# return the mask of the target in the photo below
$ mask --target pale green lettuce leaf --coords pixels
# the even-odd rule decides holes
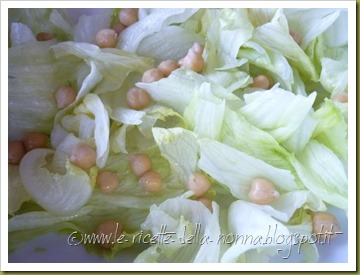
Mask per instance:
[[[36,38],[31,29],[26,26],[25,24],[19,23],[11,23],[10,37],[11,43],[12,46],[16,46],[27,43],[36,41]]]
[[[219,262],[219,251],[220,247],[215,241],[220,232],[219,219],[219,209],[217,204],[213,202],[213,211],[212,213],[200,202],[179,197],[166,200],[158,206],[154,205],[150,207],[150,214],[142,225],[142,230],[151,230],[153,235],[160,233],[164,224],[166,227],[166,232],[175,232],[171,234],[171,238],[166,244],[164,241],[154,245],[156,248],[151,247],[138,255],[134,262],[176,262],[180,263],[187,262]],[[213,242],[206,242],[200,245],[199,241],[188,244],[186,241],[190,235],[196,233],[200,238],[208,236],[209,240],[213,240]]]
[[[187,182],[191,174],[196,171],[197,167],[198,155],[199,148],[197,143],[197,139],[196,135],[192,132],[188,130],[181,128],[173,128],[169,129],[159,128],[153,128],[153,134],[155,141],[159,147],[162,156],[168,160],[170,164],[171,168],[180,182]]]
[[[305,53],[301,47],[297,44],[289,33],[288,29],[281,20],[272,20],[271,22],[267,23],[256,28],[254,31],[253,41],[258,43],[265,48],[273,51],[277,52],[287,58],[290,64],[298,69],[301,75],[306,79],[317,81],[319,77],[311,60]],[[278,17],[284,19],[284,18],[280,16]]]
[[[246,105],[241,108],[240,111],[249,121],[259,128],[268,132],[280,143],[289,138],[300,126],[311,109],[316,96],[315,92],[306,97],[299,95],[295,95],[288,91],[282,89],[275,85],[271,90],[264,92],[254,92],[249,94],[245,94],[244,97]]]
[[[27,192],[22,183],[19,172],[19,166],[15,165],[9,165],[8,168],[8,212],[9,214],[13,214],[18,210],[19,210],[22,204],[27,201],[31,199],[30,195]]]
[[[103,168],[107,160],[108,155],[109,151],[109,132],[110,122],[107,110],[99,98],[96,94],[89,94],[84,98],[83,102],[86,108],[93,114],[95,122],[94,135],[96,147],[97,158],[96,163],[99,168]]]
[[[196,88],[199,88],[202,82],[206,81],[205,77],[190,70],[184,68],[180,68],[172,72],[172,74],[168,77],[155,82],[150,83],[146,83],[140,82],[135,84],[138,87],[144,89],[150,94],[153,100],[164,105],[172,108],[176,111],[182,114],[184,110],[189,103],[193,95]]]
[[[19,166],[20,176],[24,187],[32,198],[36,202],[49,212],[55,213],[60,215],[64,214],[68,214],[77,210],[84,206],[91,196],[95,182],[96,174],[96,169],[90,169],[89,174],[71,163],[68,159],[65,154],[56,154],[54,150],[48,149],[34,149],[26,154],[23,158]]]
[[[335,103],[328,99],[326,99],[321,107],[315,112],[313,116],[317,121],[317,126],[313,134],[313,137],[325,145],[335,153],[343,159],[347,159],[348,151],[348,126],[346,121],[346,117],[344,117],[341,109]]]
[[[295,11],[285,9],[284,12],[286,16],[288,21],[289,29],[298,33],[301,37],[301,43],[300,45],[302,49],[306,49],[309,43],[325,31],[336,21],[340,14],[340,10],[326,9],[311,9],[293,10]]]
[[[8,84],[9,92],[9,135],[10,139],[21,139],[24,133],[33,131],[47,133],[51,132],[54,117],[57,111],[56,101],[54,95],[55,91],[61,86],[76,81],[77,72],[80,62],[72,57],[65,57],[61,59],[54,59],[50,50],[54,42],[40,42],[29,43],[14,47],[9,48]]]
[[[164,60],[172,60],[176,61],[184,57],[192,46],[196,42],[202,45],[204,44],[204,37],[201,35],[178,26],[170,25],[172,26],[167,26],[161,29],[161,31],[153,34],[147,37],[142,40],[138,47],[137,52],[140,56],[145,56],[153,58],[159,63]]]
[[[221,136],[219,141],[256,158],[276,167],[288,170],[292,170],[292,166],[289,160],[289,153],[267,132],[256,127],[246,120],[244,116],[241,113],[233,111],[227,108],[225,111],[224,119],[221,131]]]
[[[103,9],[98,12],[94,14],[86,15],[85,14],[80,16],[77,23],[74,27],[74,36],[73,40],[77,42],[84,42],[89,43],[96,44],[96,34],[101,30],[110,28],[110,25],[112,13],[112,9]]]
[[[276,229],[276,236],[283,235],[287,237],[290,233],[288,228],[282,223],[272,218],[271,216],[264,212],[255,205],[244,201],[236,201],[229,206],[228,219],[228,224],[229,230],[234,236],[234,241],[230,248],[222,255],[221,260],[222,263],[233,263],[241,261],[241,256],[248,251],[254,249],[272,248],[275,252],[278,249],[283,249],[285,242],[278,244],[273,236]],[[235,239],[239,236],[238,240]]]
[[[125,51],[132,52],[136,52],[142,40],[147,37],[153,34],[161,31],[163,27],[168,26],[175,23],[181,23],[185,21],[193,15],[199,9],[170,8],[166,8],[160,9],[154,9],[140,20],[125,29],[119,36],[117,47]]]
[[[271,76],[275,82],[279,82],[283,88],[291,90],[291,86],[294,82],[294,78],[292,69],[288,62],[286,58],[278,52],[266,49],[254,42],[248,40],[243,46],[240,50],[238,56],[239,57],[248,59],[250,64],[256,65],[258,67],[266,70],[271,73]]]
[[[294,180],[294,176],[288,171],[274,167],[252,156],[246,154],[233,148],[216,141],[208,139],[202,139],[199,141],[200,149],[200,158],[198,162],[198,167],[220,183],[226,185],[230,190],[232,195],[238,199],[249,200],[248,195],[252,181],[256,178],[265,178],[273,182],[279,192],[296,190],[297,186]]]
[[[343,60],[339,61],[328,58],[322,58],[321,61],[322,68],[320,76],[320,81],[323,86],[327,91],[333,95],[336,95],[343,92],[347,91],[348,85],[348,69],[347,60]]]
[[[219,98],[212,94],[212,88],[210,83],[203,83],[195,94],[193,98],[189,104],[186,108],[184,112],[184,116],[187,120],[191,129],[200,137],[205,137],[210,138],[217,139],[220,133],[221,127],[223,120],[225,108],[225,100]]]
[[[241,46],[251,38],[254,29],[248,17],[247,10],[243,9],[224,9],[220,10],[207,10],[205,14],[206,19],[209,23],[208,29],[206,31],[207,40],[205,44],[205,51],[204,56],[206,65],[205,72],[210,72],[215,69],[220,68],[228,68],[226,69],[242,66],[243,61],[237,59],[237,55]]]
[[[317,125],[317,122],[309,113],[304,119],[303,121],[293,134],[283,143],[284,147],[288,149],[291,152],[296,152],[294,153],[300,152],[302,151],[311,138],[315,129]]]
[[[60,58],[70,55],[74,55],[84,61],[89,67],[93,62],[102,78],[99,84],[94,87],[94,92],[100,94],[115,91],[120,88],[125,80],[131,72],[135,72],[142,73],[152,67],[152,61],[150,58],[140,57],[132,53],[130,53],[117,49],[101,49],[97,46],[92,44],[68,41],[58,44],[53,47],[55,57]]]
[[[299,177],[303,183],[311,192],[315,194],[324,201],[339,208],[344,209],[348,209],[348,189],[347,174],[342,163],[339,159],[330,149],[314,140],[311,140],[305,148],[300,154],[296,155],[296,159],[294,161],[294,165]]]

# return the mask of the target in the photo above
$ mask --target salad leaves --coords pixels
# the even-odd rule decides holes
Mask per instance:
[[[35,149],[25,154],[19,166],[9,165],[8,208],[9,251],[15,249],[31,238],[50,232],[93,234],[99,224],[108,219],[120,221],[127,243],[117,243],[105,250],[89,243],[87,249],[111,258],[124,249],[133,246],[141,249],[134,262],[211,262],[234,263],[283,261],[301,236],[309,236],[313,233],[312,214],[326,210],[329,205],[348,211],[347,134],[347,102],[336,102],[336,96],[348,96],[347,38],[342,36],[337,44],[330,36],[346,19],[344,11],[329,9],[156,9],[138,9],[138,20],[119,34],[116,48],[101,48],[96,45],[96,35],[99,30],[113,27],[120,9],[101,9],[98,13],[82,16],[75,23],[64,9],[18,9],[10,11],[9,78],[9,140],[20,140],[26,132],[41,132],[50,135],[49,148]],[[204,64],[202,71],[197,72],[180,65],[167,76],[152,82],[143,82],[142,74],[167,59],[178,61],[185,56],[195,43],[204,50],[200,54]],[[151,171],[159,174],[163,185],[158,192],[147,192],[139,182],[140,178],[133,173],[129,156],[143,153],[151,159]],[[273,202],[262,205],[255,203],[248,196],[254,180],[259,178],[270,180],[279,195]],[[78,143],[85,143],[96,151],[96,166],[83,170],[71,163],[70,154]],[[140,110],[131,109],[126,102],[128,89],[135,87],[145,90],[151,98],[151,103]],[[96,183],[98,174],[105,170],[115,174],[120,183],[111,194],[102,193]],[[55,91],[63,85],[69,85],[77,91],[75,100],[63,109],[56,108]],[[209,188],[200,198],[187,184],[193,173],[199,173],[209,180]],[[301,251],[304,262],[318,261],[317,245],[306,243]],[[291,241],[279,243],[274,240],[264,243],[270,231],[275,229],[277,234]],[[270,87],[265,89],[254,85],[258,74],[268,77]],[[55,35],[50,41],[37,41],[36,36],[41,30]],[[133,240],[147,234],[156,241],[144,245]],[[170,234],[171,243],[159,238],[164,230]],[[245,236],[251,236],[252,242],[241,243]],[[300,37],[302,41],[295,41],[294,32]],[[238,236],[238,242],[228,240]]]

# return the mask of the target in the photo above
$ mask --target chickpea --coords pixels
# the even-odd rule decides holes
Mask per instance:
[[[77,93],[76,92],[72,87],[66,85],[61,87],[56,91],[55,95],[58,109],[61,109],[66,107],[75,101]]]
[[[122,232],[123,232],[123,228],[122,224],[117,221],[113,220],[107,220],[98,225],[98,226],[95,232],[96,235],[99,236],[100,240],[104,243],[100,243],[100,246],[107,249],[111,248],[114,244],[116,240],[116,239],[120,237]],[[106,241],[109,240],[109,242]],[[107,236],[109,237],[104,237]]]
[[[251,184],[251,188],[249,192],[248,196],[251,202],[262,205],[269,204],[279,197],[279,193],[275,188],[272,182],[266,179],[260,178],[256,178]]]
[[[130,167],[133,173],[137,176],[141,176],[145,173],[151,170],[152,166],[152,162],[148,155],[142,154],[136,154],[129,157],[130,164]]]
[[[115,23],[112,27],[112,29],[116,31],[117,34],[119,34],[126,29],[126,26],[122,25],[124,24],[118,23],[116,25]]]
[[[178,63],[172,60],[165,60],[158,65],[158,69],[161,71],[164,76],[164,77],[168,77],[171,73],[171,72],[175,70],[179,67]]]
[[[200,197],[201,196],[210,188],[211,184],[208,178],[204,175],[200,173],[194,173],[189,177],[188,184],[188,189],[194,192],[194,196],[196,197]]]
[[[212,206],[212,200],[209,199],[205,197],[202,197],[198,198],[198,201],[202,202],[211,212],[213,211]]]
[[[96,161],[96,153],[94,149],[88,145],[83,143],[78,143],[73,149],[71,153],[70,160],[70,162],[81,168],[85,170],[90,168],[95,165]]]
[[[120,23],[127,27],[133,24],[137,21],[138,21],[138,9],[134,8],[123,8],[119,13],[119,17]]]
[[[192,47],[188,52],[188,54],[183,58],[178,61],[179,65],[192,70],[195,72],[201,72],[204,66],[204,60],[201,54],[197,53]]]
[[[162,180],[160,174],[156,172],[150,171],[151,172],[147,172],[139,179],[139,183],[142,188],[148,192],[153,193],[157,192],[161,189],[162,185]]]
[[[331,232],[331,233],[340,232],[340,229],[339,224],[335,216],[327,212],[315,212],[313,216],[313,233],[318,234],[316,233],[320,233]],[[332,235],[336,237],[336,234]]]
[[[192,45],[192,50],[199,55],[202,55],[204,47],[203,49],[203,46],[196,42],[195,42],[193,46]]]
[[[45,32],[39,32],[36,36],[36,40],[39,41],[48,41],[54,38],[55,38],[53,34]]]
[[[144,108],[149,104],[151,100],[150,96],[146,90],[135,87],[132,88],[128,90],[126,97],[126,100],[129,107],[136,110],[140,110]]]
[[[299,33],[298,33],[294,31],[290,31],[289,33],[297,44],[300,45],[302,41],[302,39]]]
[[[97,177],[97,181],[96,182],[99,187],[101,192],[104,193],[113,193],[118,188],[119,184],[119,180],[118,176],[114,173],[109,171],[103,171],[105,172],[101,172]]]
[[[118,35],[116,31],[112,29],[101,29],[96,35],[96,39],[95,37],[98,46],[101,48],[113,48],[115,47],[117,43]]]
[[[14,165],[18,165],[25,154],[26,153],[25,148],[22,142],[23,141],[10,141],[8,144],[8,163]]]
[[[164,76],[162,72],[157,68],[153,68],[144,72],[142,79],[142,82],[149,83],[151,83],[159,80],[163,78],[164,78]]]
[[[346,93],[340,93],[332,97],[332,100],[337,102],[346,103],[348,102],[348,94]]]
[[[42,148],[46,147],[49,139],[48,135],[41,133],[32,132],[26,134],[23,139],[23,142],[26,152],[30,151],[37,148]]]
[[[253,83],[249,86],[254,87],[264,89],[266,90],[270,88],[271,84],[272,81],[267,76],[263,75],[259,75],[253,78]]]

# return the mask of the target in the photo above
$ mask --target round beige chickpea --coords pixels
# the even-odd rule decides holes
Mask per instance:
[[[53,34],[45,32],[39,32],[36,36],[36,40],[39,41],[48,41],[54,38],[55,38]]]
[[[194,192],[194,195],[195,197],[199,197],[203,195],[211,186],[211,184],[207,176],[204,175],[200,173],[193,173],[189,178],[187,185],[188,185],[188,189]]]
[[[116,191],[119,185],[119,178],[115,173],[108,171],[102,171],[97,177],[97,178],[96,182],[99,187],[101,192],[107,194],[112,193]]]
[[[323,233],[325,234],[326,232],[331,233],[335,234],[331,236],[336,236],[335,232],[340,232],[340,229],[339,224],[335,216],[327,212],[317,212],[315,213],[314,213],[312,221],[313,225],[313,233],[317,234],[319,233]]]
[[[88,169],[95,165],[96,161],[96,153],[94,149],[88,145],[83,143],[80,143],[75,146],[74,147],[71,153],[70,158],[70,162],[84,170]]]
[[[57,90],[55,94],[57,105],[58,108],[61,109],[66,107],[75,101],[77,94],[75,90],[71,87],[67,85],[64,85]]]
[[[26,153],[25,148],[22,141],[9,141],[8,144],[8,164],[17,165],[21,162],[21,160],[25,154]]]
[[[252,181],[250,190],[248,196],[251,202],[262,205],[269,204],[279,197],[279,193],[275,188],[272,182],[266,179],[262,178],[257,178]]]
[[[179,66],[178,63],[172,60],[164,60],[166,61],[162,61],[158,66],[158,69],[161,71],[164,76],[164,77],[168,77],[171,73],[171,72],[175,70],[180,67]]]
[[[183,67],[187,68],[194,71],[195,72],[200,72],[203,70],[204,64],[204,60],[202,56],[202,55],[197,52],[192,48],[188,51],[188,54],[183,58],[179,60],[178,64]]]
[[[133,173],[134,174],[139,177],[151,170],[152,166],[152,162],[148,155],[144,154],[134,154],[129,157],[130,165],[130,167]]]
[[[349,102],[348,101],[348,94],[346,93],[340,93],[332,97],[332,100],[336,102],[345,103]]]
[[[23,138],[23,142],[25,149],[27,152],[37,148],[46,148],[49,140],[49,136],[45,134],[41,133],[33,132],[31,132],[26,134],[25,135]]]
[[[289,33],[297,44],[300,45],[302,41],[302,39],[299,33],[298,33],[294,31],[290,31]]]
[[[146,90],[138,88],[139,87],[134,87],[130,89],[129,89],[126,95],[126,99],[127,105],[131,108],[135,110],[140,110],[146,107],[151,101],[151,100],[150,96]]]
[[[116,31],[117,34],[119,34],[126,29],[126,26],[122,25],[124,24],[118,23],[116,25],[115,23],[112,27],[112,29]]]
[[[95,229],[95,233],[102,241],[103,242],[99,243],[102,248],[109,249],[115,244],[116,239],[120,237],[122,232],[123,232],[123,228],[122,224],[115,220],[106,220],[99,224],[96,230]]]
[[[270,78],[264,75],[259,75],[253,78],[253,83],[249,85],[251,86],[251,87],[264,89],[266,90],[270,88],[271,84],[271,82]]]
[[[163,78],[164,78],[164,76],[162,72],[157,68],[153,68],[144,72],[142,79],[142,82],[146,83],[150,83],[155,82]]]
[[[97,33],[95,38],[96,40],[97,45],[101,48],[113,48],[116,46],[118,38],[118,36],[117,32],[113,29],[102,29]]]
[[[154,193],[159,192],[162,186],[162,180],[160,174],[156,172],[150,171],[148,172],[147,172],[139,179],[139,183],[142,188],[146,191],[150,193]]]
[[[138,21],[138,9],[134,8],[123,8],[119,13],[119,15],[118,15],[120,23],[127,27],[133,24]]]

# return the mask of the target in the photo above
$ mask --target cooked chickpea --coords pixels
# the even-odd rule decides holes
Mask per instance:
[[[249,192],[248,196],[251,202],[262,205],[269,204],[279,197],[279,193],[275,188],[272,182],[266,179],[262,178],[256,178],[251,184],[251,188]]]
[[[159,80],[163,78],[164,78],[164,76],[162,72],[157,68],[153,68],[144,72],[142,79],[142,82],[149,83],[151,83]]]
[[[152,162],[148,155],[142,154],[134,154],[129,157],[130,165],[130,167],[133,173],[137,176],[141,176],[145,173],[151,170],[152,166]]]
[[[119,17],[120,23],[127,27],[133,24],[137,21],[138,21],[138,9],[134,8],[123,8],[119,13]]]
[[[112,29],[101,29],[96,35],[96,41],[97,45],[101,48],[113,48],[115,47],[117,43],[118,35],[116,31]]]
[[[103,242],[104,243],[100,243],[100,246],[107,249],[111,248],[114,244],[117,238],[119,238],[122,232],[123,232],[123,228],[122,224],[117,221],[113,220],[107,220],[98,225],[98,226],[95,232],[96,235],[100,237]],[[106,240],[110,240],[107,243]],[[109,236],[107,237],[104,236]]]
[[[197,52],[192,48],[188,51],[188,54],[183,58],[179,60],[178,64],[183,67],[193,70],[195,72],[201,72],[204,66],[204,60],[202,56],[202,55]]]
[[[188,185],[188,189],[194,192],[194,196],[196,197],[200,197],[201,196],[210,188],[211,184],[208,178],[204,175],[200,173],[193,173],[189,178],[187,185]]]
[[[271,84],[271,81],[267,76],[263,75],[259,75],[253,78],[253,82],[250,86],[252,87],[264,89],[266,90],[270,88]]]
[[[118,23],[116,25],[115,23],[112,27],[112,29],[116,31],[117,34],[119,34],[124,30],[126,29],[126,26],[122,25],[124,24]]]
[[[104,193],[111,193],[115,192],[119,185],[119,178],[115,173],[108,171],[103,171],[97,176],[97,180],[96,182],[99,187],[101,192]]]
[[[348,94],[346,93],[340,93],[332,97],[332,100],[337,102],[346,103],[348,102]]]
[[[289,33],[297,44],[300,45],[302,41],[302,39],[299,33],[298,33],[294,31],[290,31]]]
[[[172,60],[164,60],[166,61],[162,61],[158,66],[158,68],[166,78],[167,77],[171,74],[171,72],[175,70],[179,67],[178,63]]]
[[[313,233],[319,233],[332,232],[330,233],[340,232],[340,229],[339,224],[335,216],[327,212],[315,212],[313,216]],[[336,234],[332,235],[336,237]]]
[[[202,55],[204,47],[203,49],[203,46],[196,42],[195,42],[192,47],[192,48],[194,51],[196,53],[200,55]]]
[[[41,133],[32,132],[26,134],[23,139],[23,142],[25,149],[27,152],[37,148],[45,148],[47,145],[49,138],[49,136],[45,134]]]
[[[44,32],[39,32],[36,36],[36,40],[39,41],[48,41],[54,38],[54,35],[50,33]]]
[[[198,201],[202,202],[211,212],[213,211],[212,206],[212,200],[205,197],[201,197],[197,199],[199,200]]]
[[[162,180],[160,174],[156,172],[150,171],[151,172],[147,172],[139,179],[139,183],[142,188],[148,192],[153,193],[157,192],[161,189],[162,185]]]
[[[25,148],[22,141],[10,141],[8,144],[8,163],[14,165],[18,165],[25,154],[26,153]]]
[[[75,146],[74,147],[71,153],[70,160],[70,162],[84,170],[88,169],[95,165],[96,161],[96,153],[94,149],[88,145],[83,143],[80,143]]]
[[[129,89],[126,96],[126,100],[129,107],[136,110],[140,110],[144,108],[149,104],[151,100],[150,96],[146,90],[135,87],[134,87],[130,89]]]
[[[55,96],[57,103],[57,107],[60,109],[64,108],[71,104],[71,103],[75,101],[77,93],[76,92],[72,87],[65,85],[61,87],[56,91]]]

